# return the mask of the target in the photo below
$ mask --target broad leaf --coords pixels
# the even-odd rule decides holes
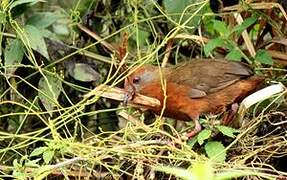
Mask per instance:
[[[225,47],[225,42],[224,40],[220,38],[215,38],[217,39],[213,39],[208,42],[204,47],[204,52],[206,56],[210,56],[209,55],[215,48],[220,47]]]
[[[212,166],[212,162],[210,161],[206,161],[204,162],[196,162],[192,164],[192,166],[191,171],[193,175],[196,178],[194,179],[201,180],[211,180],[213,179],[215,174],[214,173],[214,168]]]
[[[159,166],[155,168],[155,170],[163,172],[174,175],[175,176],[179,178],[181,178],[185,180],[190,180],[195,179],[194,175],[188,170],[182,168],[176,167]]]
[[[205,142],[203,141],[207,139],[211,136],[211,130],[207,129],[202,130],[198,135],[197,138],[199,144],[201,145]]]
[[[41,166],[38,164],[41,159],[42,158],[37,158],[39,159],[31,160],[27,160],[29,161],[25,163],[25,166],[28,167],[38,168]]]
[[[41,92],[37,93],[39,94],[39,97],[46,110],[50,111],[54,109],[55,105],[56,107],[58,103],[57,99],[60,94],[62,89],[62,83],[58,78],[51,76],[46,76],[47,80],[43,77],[40,79],[39,84],[39,88]]]
[[[90,65],[82,63],[77,63],[75,64],[69,65],[67,66],[69,74],[75,79],[80,81],[87,82],[94,81],[99,82],[102,77],[101,76],[98,72],[93,69]]]
[[[196,135],[194,138],[192,138],[187,141],[187,145],[192,149],[194,145],[198,142],[197,137]]]
[[[265,50],[259,49],[256,54],[255,59],[257,61],[263,64],[271,65],[273,64],[273,60],[270,54]]]
[[[258,17],[252,16],[246,19],[240,24],[234,27],[235,28],[231,31],[234,32],[235,32],[239,34],[243,32],[241,31],[243,31],[256,22],[257,18]]]
[[[233,128],[225,126],[216,126],[217,129],[223,134],[229,137],[233,138],[237,137],[233,134],[240,132],[239,131]]]
[[[55,152],[54,150],[48,150],[44,152],[43,155],[43,159],[46,164],[50,164],[48,163],[53,159]]]
[[[33,49],[42,55],[46,58],[49,59],[49,57],[45,41],[44,42],[44,37],[42,35],[41,31],[37,28],[35,26],[27,25],[25,26],[25,30],[27,34],[28,40],[29,38],[30,45],[32,48]]]
[[[6,16],[5,12],[1,11],[0,12],[0,24],[4,24],[6,21]]]
[[[225,22],[217,20],[213,20],[213,28],[219,33],[221,34],[219,35],[226,36],[230,33],[230,31],[227,26]]]
[[[17,69],[17,67],[8,67],[10,66],[17,65],[21,64],[21,62],[23,58],[24,54],[24,50],[22,42],[18,39],[13,39],[10,44],[6,47],[4,52],[5,66],[6,73],[9,77],[9,74],[14,74],[14,73]]]
[[[236,48],[233,48],[225,57],[226,59],[236,61],[241,61],[241,59],[243,56],[241,52],[241,51]]]
[[[178,1],[172,0],[163,0],[163,2],[165,9],[167,15],[173,20],[181,24],[182,24],[187,21],[190,17],[190,16],[194,15],[194,16],[186,25],[190,27],[195,27],[191,30],[194,31],[199,24],[202,17],[204,17],[201,15],[207,12],[210,12],[210,8],[207,7],[209,6],[206,6],[199,10],[202,4],[197,5],[195,5],[201,1],[197,0],[182,0]],[[187,6],[189,8],[186,10]],[[197,14],[196,13],[195,15],[196,11],[198,11]]]
[[[47,179],[46,177],[52,173],[53,169],[50,165],[46,165],[42,166],[38,167],[40,168],[35,168],[31,174],[32,175],[32,179],[36,180],[40,180]],[[30,177],[31,179],[31,176]]]
[[[203,162],[205,163],[194,161],[196,162],[192,163],[191,168],[185,169],[177,167],[159,166],[155,168],[155,170],[164,172],[170,174],[174,175],[175,177],[180,178],[186,180],[209,180],[213,179],[215,175],[214,172],[214,168],[212,167],[212,163],[209,161]]]
[[[186,7],[190,4],[189,0],[173,1],[175,0],[163,0],[163,3],[166,11],[168,15],[172,17],[172,20],[173,18],[176,22],[180,17],[182,12],[184,11],[185,7]],[[169,14],[175,14],[177,15],[172,15],[172,16]]]
[[[55,34],[62,36],[68,36],[70,32],[67,24],[65,23],[57,22],[52,25],[53,31]]]
[[[48,27],[58,20],[59,17],[58,16],[56,13],[48,12],[39,12],[41,13],[37,13],[32,16],[28,19],[26,23],[27,25],[31,25],[38,28],[43,29]]]
[[[213,141],[209,142],[205,145],[205,150],[209,158],[217,162],[224,162],[226,158],[226,153],[225,148],[222,144],[221,142]]]
[[[29,3],[34,4],[38,2],[45,2],[42,0],[16,0],[12,3],[11,4],[9,7],[11,9],[12,9],[17,6],[20,5],[26,4]]]
[[[139,36],[137,40],[136,33],[134,33],[134,37],[135,41],[138,41],[139,46],[142,47],[147,45],[146,42],[147,44],[147,40],[150,35],[150,32],[141,30],[139,30]]]
[[[48,151],[48,147],[39,147],[35,149],[31,152],[30,157],[37,156],[43,154],[47,149]]]

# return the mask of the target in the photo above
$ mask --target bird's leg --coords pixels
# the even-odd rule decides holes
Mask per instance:
[[[223,125],[228,125],[234,118],[237,112],[239,107],[238,103],[233,103],[231,106],[231,107],[228,111],[226,115],[224,116],[223,121]]]
[[[199,118],[196,118],[192,121],[194,121],[195,125],[194,129],[186,134],[185,136],[189,138],[187,139],[190,139],[196,135],[200,132],[202,128],[200,123],[199,122]]]

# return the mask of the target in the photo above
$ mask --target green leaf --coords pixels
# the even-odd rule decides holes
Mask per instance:
[[[256,16],[252,16],[246,19],[240,24],[234,27],[234,30],[233,28],[232,32],[236,32],[237,34],[241,34],[242,32],[243,31],[253,24],[257,21],[257,17]]]
[[[22,172],[23,164],[25,163],[21,163],[21,159],[19,163],[17,159],[14,159],[13,162],[13,169],[12,176],[17,179],[27,179],[28,175],[24,172]]]
[[[208,42],[204,47],[204,52],[206,56],[210,56],[209,55],[215,48],[220,47],[225,47],[225,42],[224,40],[220,38],[215,38],[217,39],[213,39]]]
[[[91,67],[90,65],[82,63],[75,63],[77,64],[72,64],[67,66],[68,71],[71,76],[75,79],[80,81],[87,82],[94,81],[98,82],[102,79],[101,74],[100,74]]]
[[[53,159],[55,152],[54,150],[48,150],[44,152],[43,155],[43,159],[46,164],[50,164],[48,163]]]
[[[58,101],[57,100],[62,90],[62,83],[58,78],[51,76],[46,76],[47,80],[43,77],[40,79],[38,87],[39,87],[40,91],[38,92],[39,98],[46,109],[46,110],[50,111],[53,110],[54,107],[58,105]]]
[[[241,61],[241,59],[243,56],[241,52],[241,51],[236,48],[233,48],[225,57],[226,59],[236,61]]]
[[[139,30],[139,34],[138,41],[140,47],[146,46],[147,44],[147,40],[150,35],[150,32],[141,30]]]
[[[22,166],[20,163],[19,164],[17,159],[14,159],[12,165],[13,163],[13,167],[18,169],[19,168],[23,167]]]
[[[227,26],[225,22],[224,21],[214,20],[213,21],[213,28],[219,33],[221,34],[219,35],[226,36],[230,33],[230,31]]]
[[[53,32],[58,35],[63,36],[68,36],[70,32],[67,24],[65,23],[58,22],[52,25],[53,29]]]
[[[262,63],[262,64],[273,65],[273,60],[269,53],[265,50],[261,49],[259,49],[256,54],[255,59],[255,61]]]
[[[5,12],[1,11],[0,12],[0,24],[4,24],[6,21],[6,16]]]
[[[21,5],[29,3],[34,4],[38,2],[45,2],[42,0],[18,0],[14,1],[13,3],[11,3],[10,7],[9,5],[10,10],[19,5]]]
[[[211,130],[207,129],[202,130],[198,135],[197,138],[199,144],[201,145],[205,142],[203,141],[207,139],[211,136]]]
[[[41,31],[37,28],[35,26],[27,25],[26,24],[25,28],[24,28],[27,34],[27,36],[29,40],[31,48],[33,49],[45,57],[45,58],[49,59],[49,57],[45,41],[44,42],[44,37],[42,35]]]
[[[188,4],[188,0],[184,0],[180,2],[180,3],[173,0],[163,0],[163,3],[166,11],[170,13],[176,12],[180,12],[184,10],[184,9]]]
[[[18,172],[17,170],[13,170],[12,176],[14,176],[12,177],[18,180],[20,180],[23,179],[21,180],[28,179],[28,174],[24,172]]]
[[[25,163],[25,167],[29,167],[38,168],[41,166],[38,164],[41,159],[42,158],[37,158],[39,159],[31,160],[27,160],[29,161]]]
[[[195,179],[194,175],[189,171],[185,169],[177,167],[169,167],[163,166],[159,166],[154,169],[157,171],[159,171],[174,175],[175,176],[179,178],[184,178],[182,179],[190,180]]]
[[[36,27],[40,29],[43,29],[48,27],[58,20],[59,16],[55,13],[49,12],[41,12],[39,13],[34,14],[27,20],[26,24],[29,25]]]
[[[208,142],[205,146],[205,150],[209,158],[217,162],[221,162],[221,163],[225,161],[226,157],[226,153],[225,148],[222,144],[221,142],[215,141],[210,141],[212,142]]]
[[[174,18],[173,19],[177,21],[180,17],[182,12],[184,11],[185,7],[186,7],[190,4],[189,0],[173,1],[175,0],[163,0],[163,3],[166,11],[168,15],[171,14],[178,14],[170,17]]]
[[[24,50],[22,42],[18,39],[13,39],[10,44],[6,47],[4,52],[5,66],[10,66],[17,65],[21,64],[24,54]],[[14,74],[14,73],[17,69],[17,67],[5,67],[6,73],[9,77],[9,74]]]
[[[187,145],[192,149],[194,145],[198,142],[197,137],[196,135],[194,138],[192,138],[187,141]]]
[[[191,168],[185,169],[176,167],[172,167],[160,166],[156,167],[155,170],[164,172],[176,176],[177,178],[181,178],[187,180],[210,180],[214,179],[215,176],[211,161],[201,162],[202,161],[199,162],[195,161],[191,166]]]
[[[31,152],[30,157],[37,156],[44,153],[48,148],[49,147],[39,147],[35,149]]]
[[[50,165],[44,165],[46,166],[42,166],[38,168],[34,168],[36,169],[32,172],[32,176],[33,178],[31,179],[38,180],[42,180],[48,176],[48,175],[52,173],[53,170]]]
[[[224,126],[222,126],[220,125],[215,127],[223,134],[229,137],[233,138],[237,137],[233,134],[240,132],[239,131],[235,129],[230,127]]]
[[[214,173],[214,168],[212,166],[212,162],[210,161],[206,161],[204,162],[196,162],[192,164],[191,172],[195,178],[193,179],[202,180],[211,180],[213,179],[215,174]]]
[[[41,29],[42,36],[46,38],[49,38],[51,40],[58,40],[57,36],[55,35],[57,34],[55,34],[49,30],[47,29]]]
[[[206,5],[206,6],[202,8],[195,14],[197,10],[201,7],[202,4],[195,5],[200,2],[197,0],[182,0],[178,1],[172,0],[163,0],[164,7],[167,15],[168,16],[174,21],[183,24],[188,20],[190,21],[185,24],[190,27],[195,27],[191,30],[193,31],[198,27],[203,16],[201,15],[208,12],[211,12],[210,8]],[[189,20],[189,19],[191,15],[195,15],[194,16],[193,18]],[[188,7],[188,8],[185,12],[184,10]],[[185,13],[184,15],[181,13]]]

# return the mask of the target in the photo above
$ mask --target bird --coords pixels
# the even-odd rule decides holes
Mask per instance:
[[[202,128],[198,120],[199,120],[200,115],[215,114],[226,111],[228,107],[243,100],[243,98],[249,95],[257,89],[257,88],[264,80],[264,76],[255,75],[253,69],[247,64],[241,62],[222,59],[192,59],[190,60],[176,65],[163,68],[161,67],[148,64],[132,69],[125,81],[124,86],[126,101],[128,102],[132,102],[134,95],[137,93],[158,99],[161,103],[161,105],[155,106],[146,106],[146,108],[159,115],[164,107],[163,116],[178,120],[189,121],[194,121],[194,129],[186,134],[187,138],[192,138],[200,132]]]

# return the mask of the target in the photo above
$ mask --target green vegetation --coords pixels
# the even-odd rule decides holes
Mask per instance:
[[[286,90],[252,106],[244,116],[244,124],[238,129],[221,125],[222,114],[215,116],[201,116],[200,121],[204,128],[195,138],[187,141],[181,135],[195,125],[191,122],[180,123],[170,119],[153,118],[133,108],[124,105],[119,101],[103,98],[100,94],[88,97],[88,93],[95,88],[104,85],[123,88],[123,82],[130,68],[148,63],[159,64],[174,64],[194,58],[223,58],[236,61],[243,61],[253,66],[256,72],[266,77],[265,86],[278,82],[287,85],[287,16],[284,1],[249,3],[241,2],[237,7],[231,6],[222,9],[216,14],[211,11],[208,0],[164,0],[160,1],[146,0],[108,0],[104,1],[88,0],[13,0],[1,0],[0,5],[0,132],[0,177],[22,179],[47,179],[59,177],[63,179],[99,178],[123,179],[132,177],[136,179],[167,179],[176,177],[186,179],[230,179],[238,177],[272,179],[287,177],[287,170],[285,165],[286,153],[286,129],[287,105]]]

